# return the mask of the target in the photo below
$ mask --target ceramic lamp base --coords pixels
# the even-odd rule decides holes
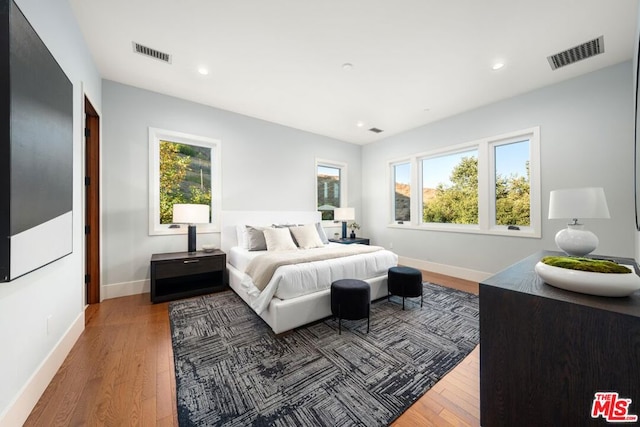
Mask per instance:
[[[569,224],[566,229],[563,229],[558,232],[555,237],[555,242],[559,248],[569,255],[574,256],[584,256],[590,253],[596,249],[599,243],[599,241],[596,235],[590,231],[584,229],[583,224]]]

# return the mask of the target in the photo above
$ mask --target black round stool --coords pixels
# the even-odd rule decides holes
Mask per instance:
[[[405,308],[405,297],[421,297],[421,309],[423,306],[423,297],[422,274],[420,271],[414,268],[401,266],[397,266],[395,267],[391,267],[388,271],[388,301],[391,294],[392,295],[397,295],[402,297],[403,303],[403,311]]]
[[[367,334],[369,331],[370,309],[370,286],[367,282],[356,279],[343,279],[332,282],[331,286],[331,309],[333,316],[337,316],[339,321],[339,334],[341,334],[341,319],[355,320],[367,318]]]

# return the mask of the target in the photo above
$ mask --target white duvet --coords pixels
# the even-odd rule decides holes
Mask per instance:
[[[328,289],[333,281],[347,278],[368,279],[386,274],[389,268],[397,265],[398,255],[386,250],[351,256],[279,267],[262,292],[257,289],[248,275],[244,275],[241,283],[250,296],[250,305],[259,315],[265,310],[273,297],[285,300],[323,290]],[[250,260],[262,252],[252,252],[239,248],[233,248],[230,252],[230,263],[244,273],[244,269]]]

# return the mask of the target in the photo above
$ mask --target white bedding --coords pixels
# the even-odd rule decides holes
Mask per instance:
[[[262,292],[256,288],[248,275],[244,274],[241,284],[250,296],[250,305],[260,315],[268,306],[273,296],[283,300],[294,298],[329,288],[333,281],[346,278],[370,279],[385,274],[390,267],[397,265],[397,255],[387,250],[381,250],[375,252],[327,260],[310,262],[294,265],[280,266]],[[243,273],[250,260],[266,251],[252,251],[239,247],[233,247],[229,252],[229,263]],[[340,245],[335,242],[328,245]]]

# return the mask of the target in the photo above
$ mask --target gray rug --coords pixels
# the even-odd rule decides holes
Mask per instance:
[[[419,299],[406,299],[406,310],[402,312],[401,299],[393,296],[390,303],[384,299],[372,304],[370,333],[366,334],[366,321],[343,321],[343,333],[339,336],[337,320],[327,319],[278,337],[234,292],[228,291],[170,303],[169,308],[176,375],[178,415],[180,426],[383,426],[394,420],[467,355],[479,342],[479,313],[477,296],[425,282],[424,308],[420,310]]]

